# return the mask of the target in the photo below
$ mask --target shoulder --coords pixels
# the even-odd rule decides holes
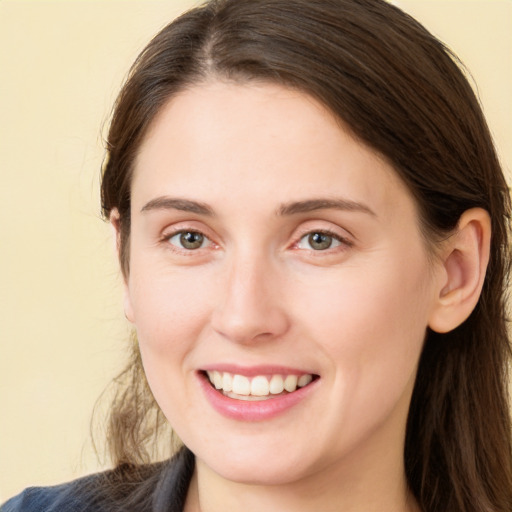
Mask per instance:
[[[193,454],[184,448],[171,460],[145,466],[122,465],[113,470],[84,477],[65,484],[48,487],[30,487],[8,501],[0,507],[0,512],[106,512],[134,510],[138,512],[158,510],[182,510],[189,482],[192,475],[194,463]]]
[[[145,489],[150,491],[144,494],[150,494],[158,475],[158,470],[149,475],[145,473],[144,478],[135,478],[124,470],[120,472],[112,471],[88,476],[61,485],[46,487],[30,487],[8,501],[0,508],[0,512],[111,512],[115,510],[121,510],[121,501],[136,493],[143,494]]]
[[[95,480],[100,477],[94,475],[60,485],[48,487],[31,487],[26,489],[21,493],[8,501],[0,507],[0,512],[55,512],[59,511],[66,512],[85,511],[92,510],[87,505],[87,499],[83,491],[84,484],[93,484]],[[97,508],[98,512],[102,512],[103,508]]]
[[[125,486],[121,478],[116,478],[117,471],[109,471],[88,476],[60,485],[44,487],[30,487],[8,501],[0,507],[0,512],[106,512],[112,512],[116,497],[120,493],[118,489]],[[134,484],[133,480],[128,478],[126,483]]]

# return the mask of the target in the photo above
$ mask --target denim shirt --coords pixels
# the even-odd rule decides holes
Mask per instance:
[[[137,483],[123,482],[122,469],[91,475],[57,486],[28,488],[2,505],[0,512],[111,512],[115,511],[152,512],[183,512],[187,491],[194,468],[194,455],[184,447],[170,461],[136,469],[139,474],[146,476]],[[110,492],[111,484],[115,480],[118,492]],[[126,505],[129,499],[130,506]]]

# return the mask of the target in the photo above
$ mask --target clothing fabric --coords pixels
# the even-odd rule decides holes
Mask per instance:
[[[0,512],[111,512],[115,511],[138,512],[183,512],[187,492],[194,468],[194,456],[188,449],[182,448],[171,460],[161,463],[139,467],[125,465],[110,471],[94,474],[60,485],[48,487],[30,487],[0,506]]]

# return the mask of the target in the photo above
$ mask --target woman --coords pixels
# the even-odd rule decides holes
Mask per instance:
[[[103,213],[113,224],[125,286],[125,314],[138,333],[132,364],[118,380],[119,392],[112,407],[109,439],[115,470],[56,488],[27,491],[1,510],[185,510],[510,511],[512,504],[512,461],[507,391],[510,348],[505,319],[505,298],[509,261],[509,195],[481,110],[466,79],[443,45],[407,15],[382,0],[226,0],[211,2],[182,16],[157,35],[138,59],[118,99],[111,124],[102,185]],[[170,436],[161,431],[163,414],[184,445],[170,461],[146,465],[157,438],[170,446]]]

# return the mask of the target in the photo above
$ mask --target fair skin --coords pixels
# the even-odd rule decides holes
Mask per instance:
[[[297,511],[396,512],[418,510],[407,492],[403,462],[405,425],[418,362],[427,326],[449,331],[470,312],[480,288],[486,261],[481,249],[488,240],[485,215],[475,211],[461,222],[461,231],[440,255],[430,259],[420,228],[414,200],[387,161],[356,140],[318,103],[302,93],[273,85],[240,85],[215,81],[193,87],[172,98],[155,119],[138,153],[132,186],[130,252],[130,272],[126,279],[125,313],[136,328],[148,381],[158,404],[182,440],[196,454],[196,466],[187,501],[186,511]],[[250,383],[255,377],[283,379],[292,374],[305,377],[302,389],[274,394],[267,389],[253,401],[244,400],[248,395],[214,389],[205,371],[224,373]],[[479,257],[466,263],[470,247]],[[474,291],[461,293],[463,286]]]

